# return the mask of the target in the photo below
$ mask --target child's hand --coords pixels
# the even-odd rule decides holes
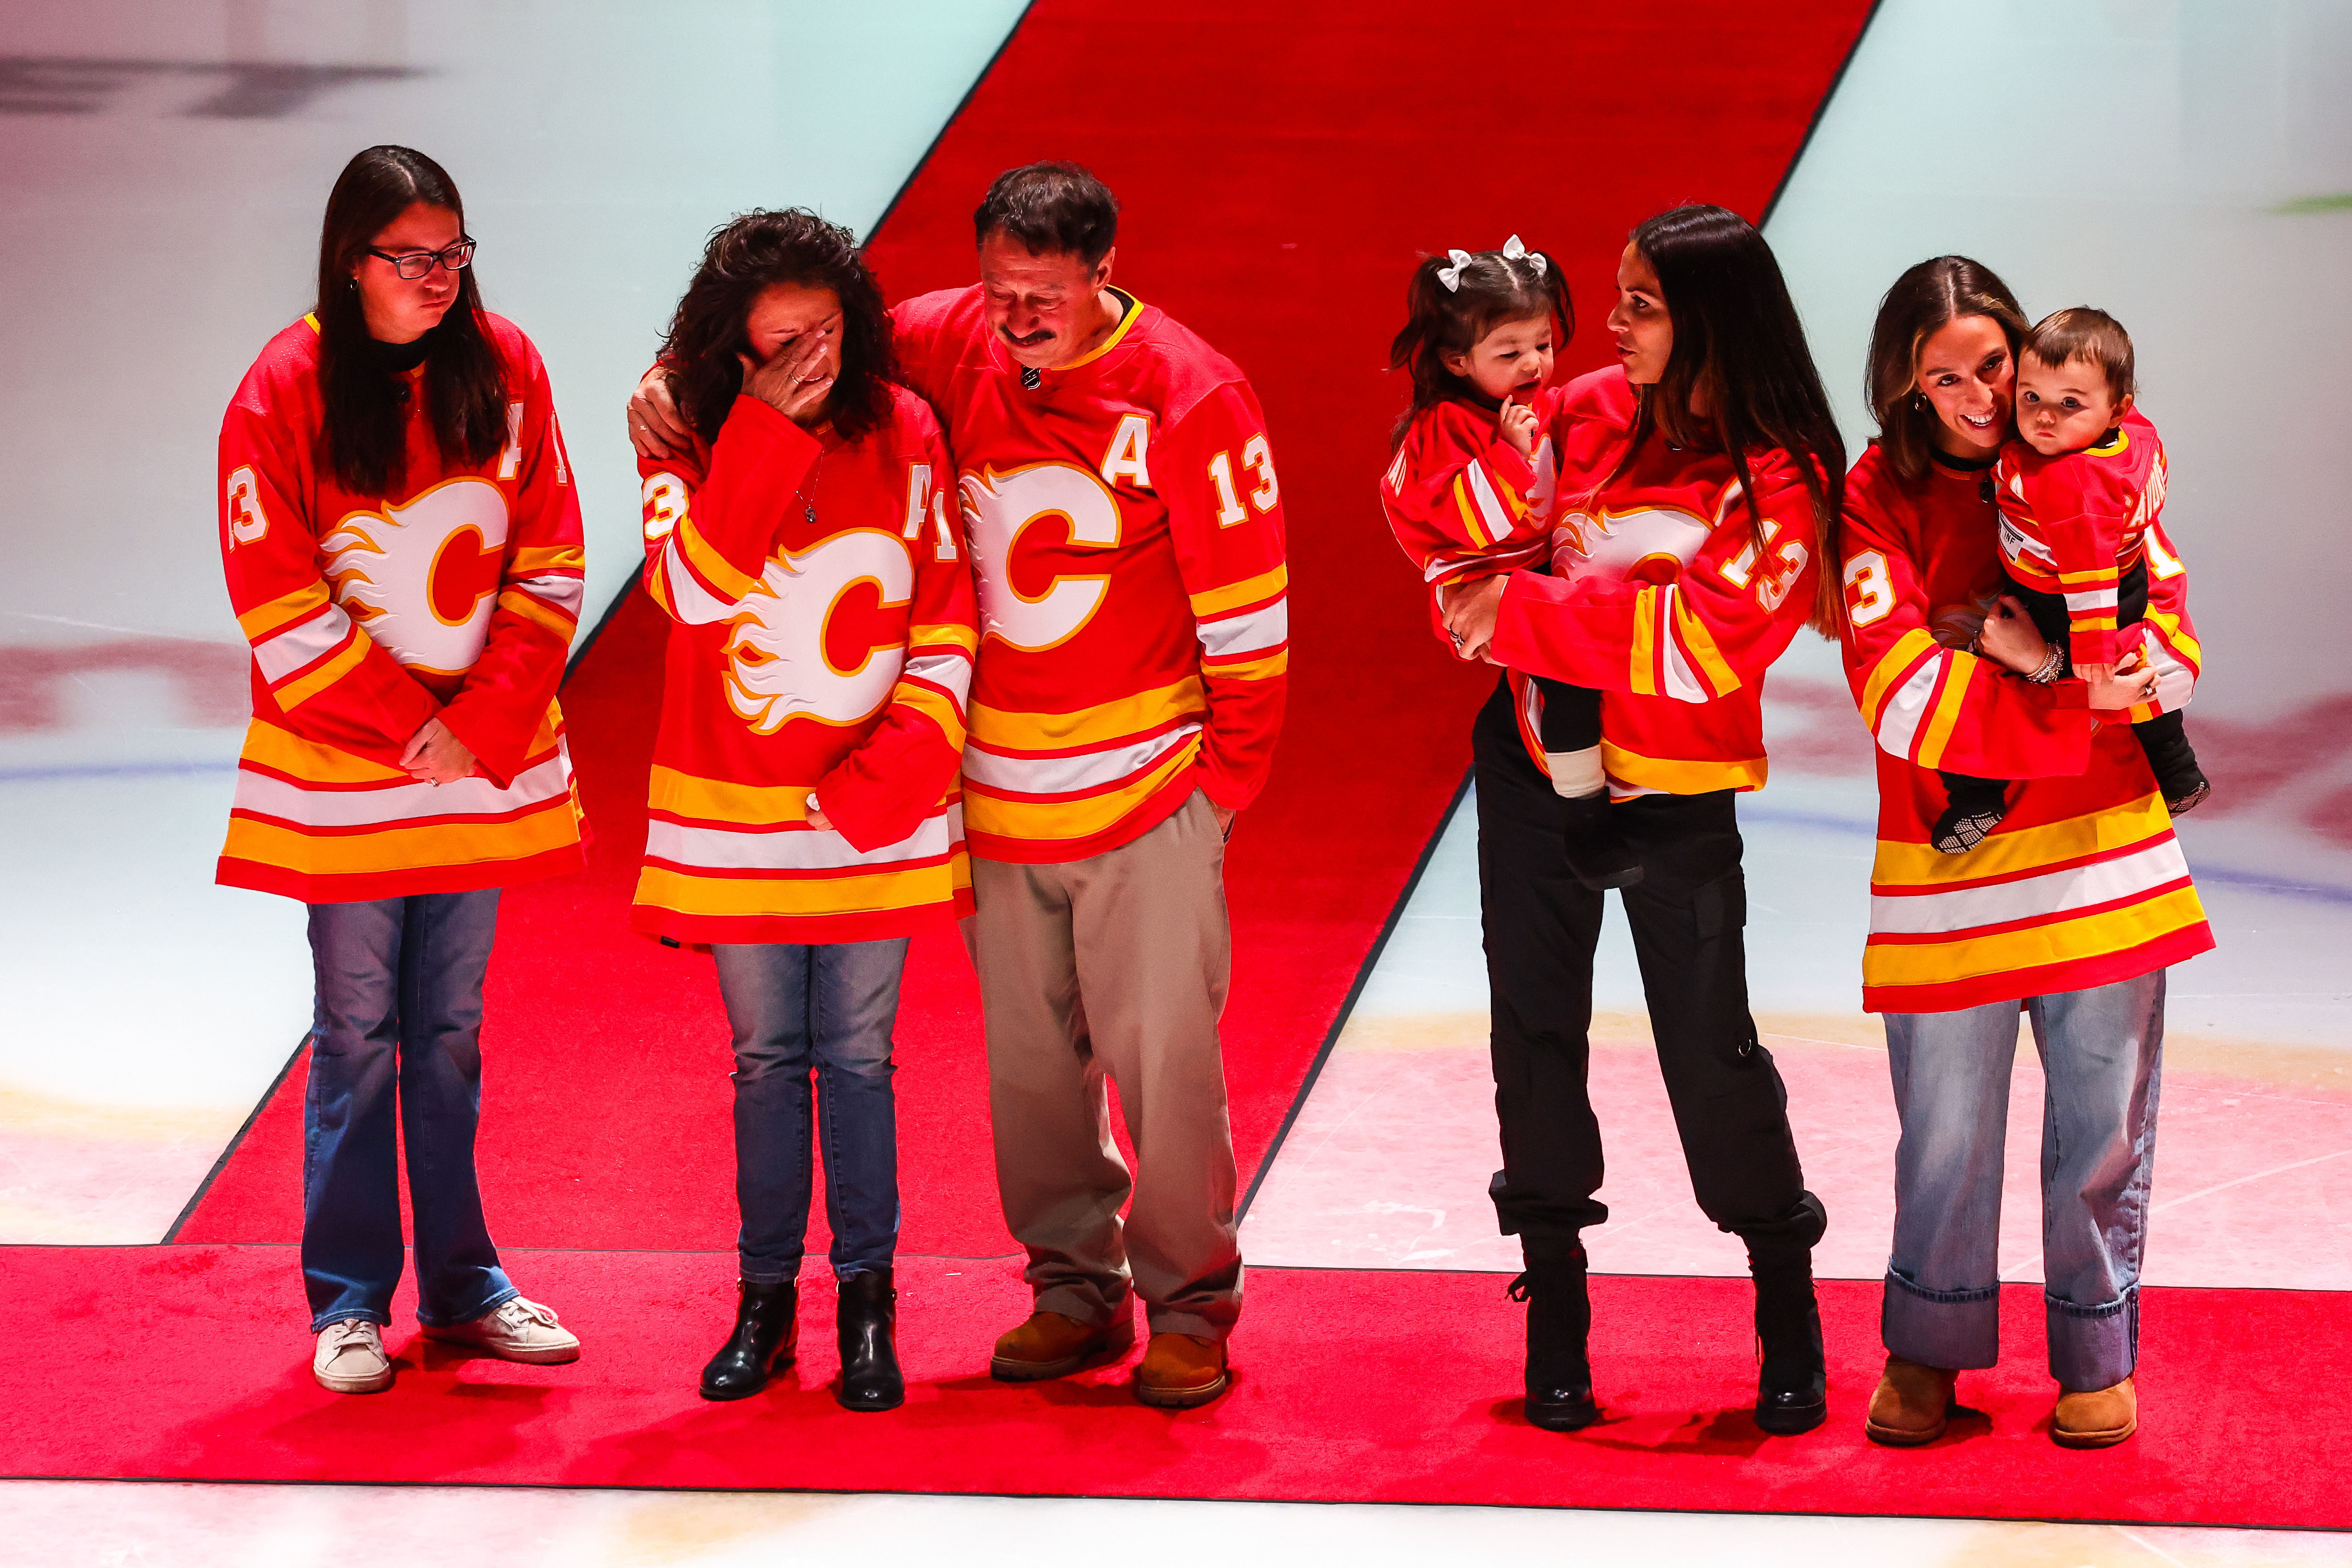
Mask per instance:
[[[1538,418],[1531,406],[1515,401],[1507,395],[1498,417],[1498,436],[1523,457],[1531,459],[1538,435]]]
[[[2088,685],[2087,704],[2091,709],[2111,710],[2133,707],[2155,700],[2158,680],[2158,671],[2148,667],[2138,650],[2132,650],[2116,666],[2082,666],[2076,669]]]
[[[2021,601],[2011,595],[2003,595],[1987,614],[1977,635],[1975,648],[1979,654],[2017,673],[2029,675],[2042,668],[2049,654],[2049,645],[2036,628]]]

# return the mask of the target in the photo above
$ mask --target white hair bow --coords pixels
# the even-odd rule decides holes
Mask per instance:
[[[1539,279],[1546,275],[1546,259],[1541,254],[1528,252],[1518,236],[1514,234],[1506,242],[1497,254],[1507,263],[1524,260],[1531,266],[1535,277]],[[1436,278],[1449,292],[1457,292],[1464,269],[1475,258],[1470,253],[1454,247],[1447,255],[1452,265],[1437,268]]]
[[[1515,234],[1508,238],[1501,248],[1500,255],[1507,261],[1527,260],[1532,268],[1535,276],[1539,279],[1544,277],[1546,270],[1546,258],[1539,253],[1528,253],[1519,237]]]

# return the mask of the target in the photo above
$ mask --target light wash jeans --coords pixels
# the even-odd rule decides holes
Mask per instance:
[[[896,1158],[892,1037],[908,939],[817,944],[713,944],[719,983],[733,1035],[740,1278],[755,1284],[794,1280],[802,1265],[811,1197],[812,1066],[816,1073],[833,1268],[837,1277],[892,1268],[900,1215]]]
[[[308,906],[316,979],[316,1010],[305,1105],[305,1204],[301,1257],[314,1332],[347,1317],[389,1326],[391,1300],[404,1265],[394,1127],[404,1142],[419,1289],[418,1318],[430,1326],[477,1319],[516,1295],[487,1229],[473,1156],[480,1100],[482,986],[495,932],[499,890],[494,889]]]
[[[2042,1160],[2043,1256],[2050,1370],[2063,1389],[2080,1393],[2109,1387],[2132,1373],[2137,1362],[2138,1280],[2144,1245],[2159,1084],[2166,974],[2162,971],[2103,986],[2029,999],[2023,1004],[2047,1077]],[[2007,1111],[2020,1003],[2010,1002],[1950,1012],[1885,1016],[1895,1096],[1902,1130],[1896,1158],[1896,1218],[1883,1307],[1882,1335],[1889,1352],[1922,1364],[1947,1369],[1988,1368],[1998,1362],[1998,1250]]]

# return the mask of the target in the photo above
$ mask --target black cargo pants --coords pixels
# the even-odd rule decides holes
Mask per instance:
[[[1530,1260],[1572,1253],[1581,1228],[1604,1222],[1602,1144],[1587,1089],[1593,956],[1602,922],[1603,895],[1579,885],[1567,868],[1559,800],[1518,737],[1507,682],[1480,713],[1474,734],[1483,926],[1492,1002],[1491,1050],[1504,1164],[1490,1186],[1503,1233],[1518,1235]],[[1748,1013],[1744,959],[1745,889],[1732,791],[1694,795],[1646,795],[1613,807],[1624,836],[1643,859],[1644,881],[1622,892],[1644,986],[1657,1053],[1698,1205],[1721,1229],[1741,1236],[1759,1258],[1805,1251],[1820,1237],[1824,1221],[1819,1201],[1807,1193],[1786,1113],[1786,1089]]]

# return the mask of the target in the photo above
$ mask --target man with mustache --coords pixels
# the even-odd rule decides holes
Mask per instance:
[[[1237,367],[1166,314],[1111,285],[1118,205],[1104,184],[1076,164],[1045,162],[1000,175],[974,216],[981,282],[903,301],[892,313],[904,373],[938,409],[956,461],[982,614],[962,791],[978,909],[965,931],[984,1000],[998,1178],[1009,1228],[1027,1251],[1035,1312],[996,1342],[991,1372],[1008,1382],[1057,1377],[1132,1344],[1132,1293],[1143,1296],[1152,1337],[1133,1387],[1144,1403],[1176,1408],[1206,1404],[1228,1385],[1225,1343],[1242,1303],[1234,1170],[1217,1025],[1227,991],[1231,943],[1221,876],[1225,835],[1263,785],[1282,715],[1286,662],[1286,574],[1278,484],[1259,405]],[[630,406],[639,451],[658,454],[673,426],[665,386],[650,374]],[[1109,1134],[1104,1078],[1114,1079],[1140,1169],[1131,1175]]]

